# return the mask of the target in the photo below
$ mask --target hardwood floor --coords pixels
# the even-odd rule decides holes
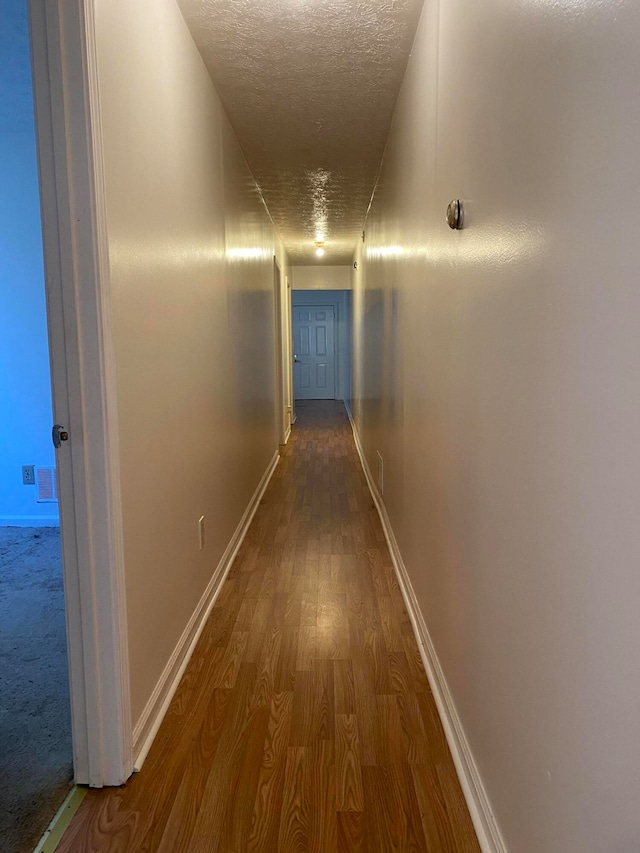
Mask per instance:
[[[359,462],[346,413],[339,402],[298,403],[298,422],[209,619],[143,769],[122,788],[89,792],[62,841],[57,853],[201,853],[255,851],[338,853],[349,851],[480,853],[392,565],[383,532]]]

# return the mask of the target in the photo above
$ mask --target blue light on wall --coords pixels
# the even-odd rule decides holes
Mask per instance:
[[[0,6],[0,421],[0,525],[36,526],[58,523],[57,503],[37,501],[37,485],[22,485],[22,466],[53,467],[55,462],[50,436],[52,417],[40,216],[26,0],[9,0]]]

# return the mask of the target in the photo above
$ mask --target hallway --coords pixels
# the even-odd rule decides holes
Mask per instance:
[[[264,851],[432,851],[436,853],[472,853],[479,849],[397,583],[379,520],[358,459],[347,415],[341,403],[316,401],[299,404],[296,425],[143,768],[123,788],[89,792],[59,847],[59,853],[134,853],[141,850],[168,853]]]
[[[640,444],[639,249],[628,188],[639,184],[640,3],[629,0],[530,0],[514,3],[459,0],[28,0],[55,432],[61,514],[75,783],[94,788],[77,812],[62,851],[414,850],[498,853],[638,853],[640,764]],[[356,445],[341,407],[303,406],[290,438],[298,372],[307,381],[315,352],[315,393],[346,400]],[[13,484],[25,496],[22,471],[41,461],[21,450],[9,469]],[[12,332],[11,361],[35,320],[30,310]],[[13,384],[24,409],[34,410],[34,383]],[[8,265],[4,287],[24,297],[22,277]],[[21,432],[11,417],[4,439],[16,445]],[[411,628],[430,677],[425,681]],[[72,810],[55,825],[62,835]]]

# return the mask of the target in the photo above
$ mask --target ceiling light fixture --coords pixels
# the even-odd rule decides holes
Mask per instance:
[[[325,253],[325,251],[322,247],[318,247],[316,250],[316,254],[318,257],[322,257]]]
[[[321,230],[316,233],[316,242],[320,242],[320,243],[324,242],[324,234]]]

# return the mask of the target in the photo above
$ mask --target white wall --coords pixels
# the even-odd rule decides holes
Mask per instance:
[[[211,577],[277,447],[274,396],[274,310],[273,255],[277,251],[285,274],[288,266],[270,220],[201,58],[173,0],[98,0],[97,5],[98,63],[104,139],[120,433],[125,559],[133,722],[138,720],[168,660]],[[197,521],[202,514],[206,520],[206,548],[198,551]]]
[[[640,75],[640,6],[630,2],[482,2],[427,0],[398,105],[354,280],[355,416],[371,467],[377,449],[385,458],[385,503],[461,722],[508,847],[512,853],[631,853],[640,849],[640,570],[640,393],[640,292],[635,187],[640,183],[640,115],[636,85]],[[457,196],[466,202],[466,227],[459,233],[445,224],[446,204]]]
[[[0,525],[58,525],[58,503],[36,503],[36,487],[22,485],[21,465],[52,467],[55,463],[51,439],[52,416],[39,198],[32,99],[26,3],[12,1],[2,5],[0,16],[0,50],[3,60],[0,76],[0,415],[2,426],[0,433]]]
[[[292,306],[323,305],[333,305],[336,324],[334,339],[335,344],[336,394],[336,399],[342,399],[349,407],[351,392],[351,293],[343,290],[303,291],[294,290],[292,294]]]
[[[315,290],[319,289],[326,290],[347,290],[351,288],[351,267],[347,265],[319,265],[297,265],[292,267],[292,286],[297,290]]]

